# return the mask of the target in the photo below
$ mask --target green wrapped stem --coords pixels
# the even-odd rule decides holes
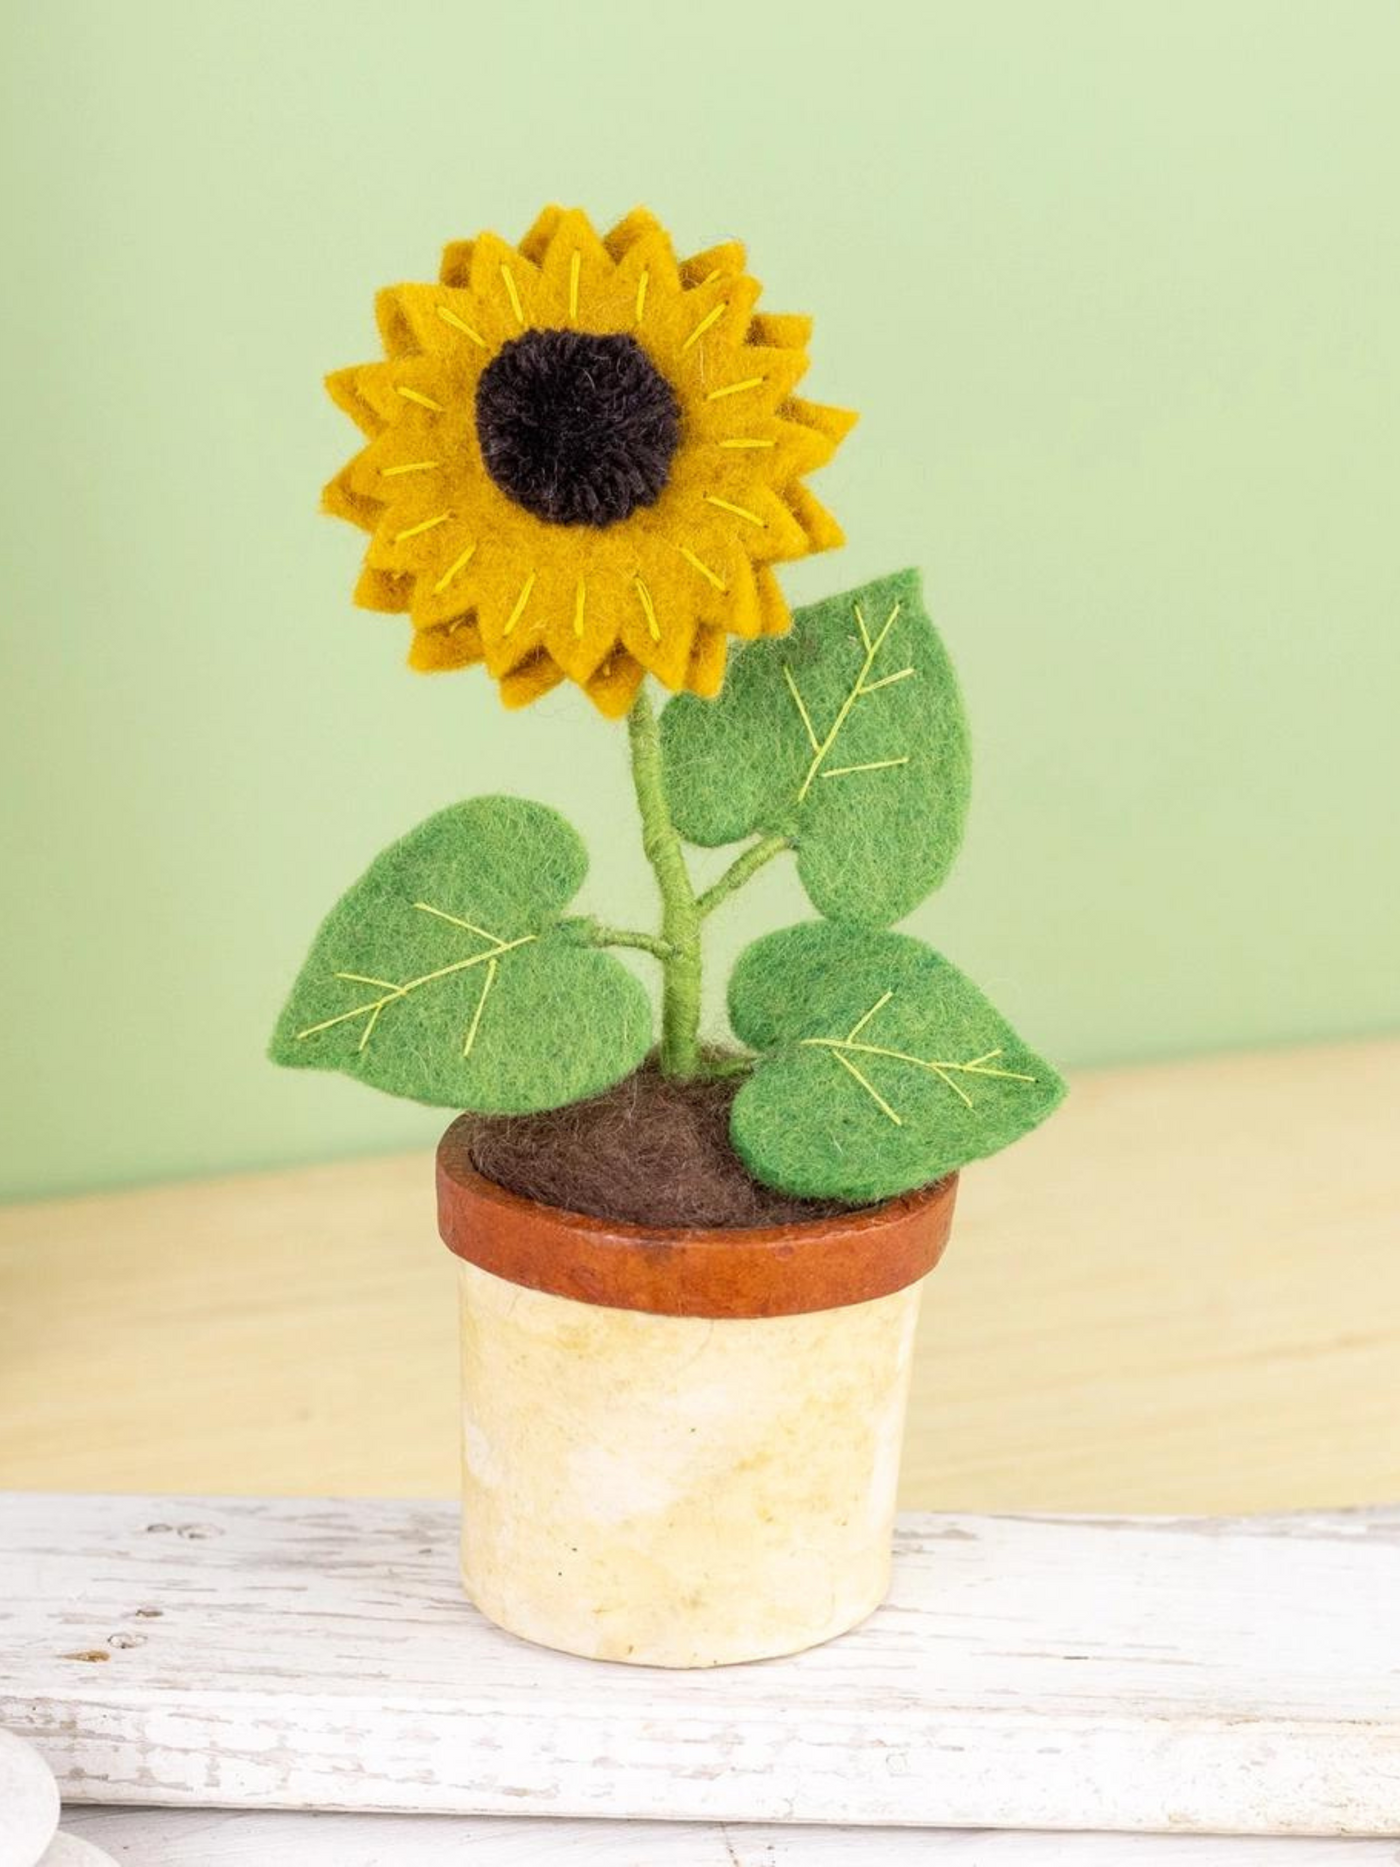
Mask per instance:
[[[771,860],[794,847],[793,839],[785,834],[774,834],[760,839],[750,845],[697,901],[697,909],[702,918],[708,915]]]
[[[668,950],[663,959],[662,1035],[660,1057],[663,1073],[674,1078],[691,1078],[702,1072],[699,1036],[701,1005],[701,912],[684,857],[681,841],[672,821],[664,790],[659,727],[646,687],[641,688],[628,717],[633,779],[642,822],[644,851],[656,877],[662,901],[662,938]]]

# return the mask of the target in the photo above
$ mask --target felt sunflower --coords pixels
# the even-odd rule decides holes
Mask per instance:
[[[369,440],[325,490],[325,508],[372,533],[355,596],[362,605],[411,617],[411,666],[437,672],[484,661],[508,705],[525,705],[567,677],[611,717],[625,714],[646,671],[670,688],[714,696],[723,683],[728,638],[782,633],[791,619],[772,566],[843,542],[839,528],[802,481],[831,456],[855,416],[794,395],[807,364],[808,318],[760,313],[742,245],[730,243],[678,262],[665,229],[639,209],[601,239],[582,212],[547,208],[517,249],[491,233],[446,247],[439,284],[401,284],[380,292],[376,309],[387,358],[329,376],[329,391]]]

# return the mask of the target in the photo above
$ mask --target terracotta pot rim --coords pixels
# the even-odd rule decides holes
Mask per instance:
[[[753,1228],[658,1227],[604,1219],[544,1204],[491,1182],[473,1166],[461,1119],[447,1128],[436,1154],[439,1222],[442,1239],[452,1253],[512,1283],[585,1302],[662,1314],[739,1319],[795,1314],[846,1306],[891,1294],[926,1275],[937,1264],[948,1238],[958,1181],[957,1173],[879,1204],[824,1218]]]

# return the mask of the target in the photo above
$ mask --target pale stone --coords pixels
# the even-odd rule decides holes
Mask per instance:
[[[39,1753],[12,1733],[0,1729],[0,1867],[36,1867],[54,1835],[59,1819],[59,1797],[52,1772]]]
[[[492,1621],[525,1638],[586,1657],[674,1667],[716,1665],[795,1652],[842,1633],[872,1613],[886,1594],[899,1463],[920,1284],[867,1303],[802,1315],[754,1320],[699,1320],[591,1305],[517,1286],[462,1261],[463,1431],[463,1578],[469,1597]]]
[[[59,1832],[48,1849],[43,1855],[37,1867],[118,1867],[113,1857],[82,1838],[66,1832]]]

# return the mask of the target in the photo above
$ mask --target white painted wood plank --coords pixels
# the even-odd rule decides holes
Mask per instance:
[[[1085,1834],[972,1830],[873,1829],[667,1824],[491,1818],[414,1817],[88,1809],[65,1816],[66,1831],[82,1835],[132,1867],[444,1867],[469,1861],[473,1867],[707,1867],[1393,1867],[1399,1857],[1393,1841],[1371,1840]]]
[[[0,1722],[33,1739],[55,1765],[67,1802],[774,1822],[1380,1835],[1400,1831],[1400,1509],[1248,1520],[904,1518],[892,1602],[853,1636],[789,1660],[687,1675],[599,1665],[529,1647],[490,1628],[462,1602],[455,1573],[456,1509],[394,1502],[193,1501],[17,1495],[0,1507]]]

